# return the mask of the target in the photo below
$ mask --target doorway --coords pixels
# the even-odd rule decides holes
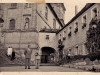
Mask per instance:
[[[50,47],[42,47],[41,51],[42,49],[41,62],[42,63],[50,63],[54,61],[54,59],[53,61],[54,57],[50,55],[56,51],[52,48]]]

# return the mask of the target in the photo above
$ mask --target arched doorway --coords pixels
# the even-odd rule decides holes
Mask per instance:
[[[54,49],[50,47],[42,47],[41,49],[42,53],[41,58],[41,63],[53,63],[54,59],[53,55],[51,54],[55,53],[55,49]]]

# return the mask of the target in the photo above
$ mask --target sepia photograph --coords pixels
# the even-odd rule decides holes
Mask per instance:
[[[91,3],[85,2],[77,4],[69,2],[65,3],[64,2],[46,3],[34,3],[30,2],[24,3],[15,3],[17,2],[11,3],[0,3],[0,72],[97,72],[95,73],[100,72],[100,3]]]

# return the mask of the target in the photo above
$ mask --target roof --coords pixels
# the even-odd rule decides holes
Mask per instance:
[[[71,23],[76,19],[87,10],[96,3],[87,3],[80,12],[75,15],[63,28],[57,32],[57,34],[61,31]]]
[[[61,3],[64,10],[65,12],[66,10],[66,9],[63,3]]]
[[[63,26],[60,20],[54,10],[50,3],[46,3],[50,9],[51,11],[54,15],[56,19],[59,23],[61,26],[62,28]]]
[[[45,33],[57,33],[55,32],[59,31],[59,29],[44,29],[40,30],[40,32]]]

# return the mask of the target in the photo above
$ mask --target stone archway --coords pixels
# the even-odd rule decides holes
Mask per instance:
[[[51,55],[54,53],[55,53],[55,49],[51,47],[42,47],[41,49],[42,53],[41,58],[41,63],[53,63],[54,61],[54,56]]]

